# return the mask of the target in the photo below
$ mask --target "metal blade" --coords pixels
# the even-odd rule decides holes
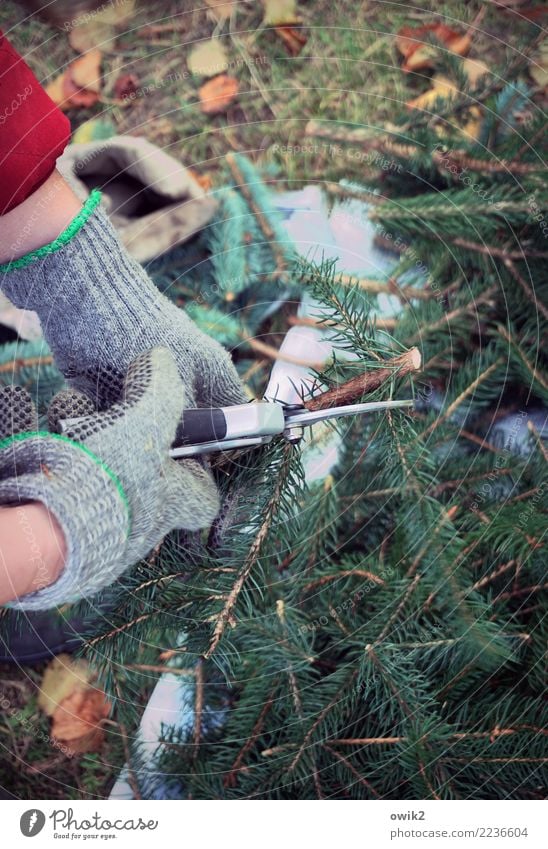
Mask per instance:
[[[399,400],[379,402],[370,402],[331,408],[323,410],[313,411],[304,410],[288,413],[286,416],[286,427],[290,427],[295,425],[308,426],[318,422],[336,418],[364,414],[380,410],[393,409],[413,406],[414,402],[411,398],[407,400]]]

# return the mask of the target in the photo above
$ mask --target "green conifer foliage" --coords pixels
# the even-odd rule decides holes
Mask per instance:
[[[488,87],[473,94],[484,110],[482,135],[468,140],[451,121],[440,136],[439,123],[405,113],[394,136],[374,140],[395,165],[364,190],[378,192],[370,214],[381,236],[400,256],[392,279],[345,281],[330,264],[296,263],[254,167],[240,156],[230,160],[231,187],[222,193],[220,218],[203,239],[213,255],[182,272],[170,257],[154,266],[159,285],[179,302],[191,300],[193,317],[236,347],[263,327],[256,303],[309,287],[339,327],[342,341],[360,353],[359,369],[370,369],[416,344],[422,352],[423,370],[415,379],[393,377],[368,398],[417,397],[417,411],[354,419],[337,425],[344,445],[336,469],[320,484],[306,486],[298,448],[279,440],[263,448],[212,459],[225,505],[208,536],[175,534],[102,596],[112,611],[101,623],[93,620],[91,603],[88,652],[101,666],[105,682],[118,697],[117,709],[129,724],[139,717],[128,713],[144,674],[125,665],[157,663],[159,649],[177,649],[174,664],[186,668],[193,699],[192,730],[167,729],[160,769],[173,792],[197,798],[485,799],[542,797],[546,759],[542,700],[546,629],[542,606],[546,580],[547,447],[535,416],[548,405],[546,264],[548,207],[537,122],[520,123],[511,104],[524,94]],[[374,283],[401,296],[402,310],[389,334],[377,324]],[[329,383],[354,375],[358,367],[338,365],[324,376]],[[253,353],[237,348],[238,365],[246,375]],[[148,764],[134,751],[133,771],[139,782]],[[466,93],[449,106],[452,118],[469,104]],[[204,279],[211,282],[208,303],[197,302]],[[508,415],[514,416],[502,438],[496,427]],[[269,322],[284,330],[284,311]]]

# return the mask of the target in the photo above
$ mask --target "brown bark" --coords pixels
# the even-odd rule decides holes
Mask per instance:
[[[384,367],[371,370],[351,379],[343,384],[304,402],[304,405],[310,412],[353,403],[366,394],[375,390],[387,380],[395,376],[402,377],[419,369],[421,365],[421,354],[415,346],[401,355],[385,362]]]

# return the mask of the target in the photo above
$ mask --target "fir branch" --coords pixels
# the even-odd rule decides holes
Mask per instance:
[[[523,261],[525,257],[544,258],[548,258],[548,252],[530,250],[524,246],[520,251],[510,251],[504,248],[500,248],[490,245],[477,243],[458,237],[450,239],[451,243],[459,247],[488,256],[501,258],[505,261],[519,260]]]
[[[325,575],[318,579],[310,582],[303,587],[303,593],[315,587],[323,586],[329,582],[351,576],[356,576],[367,579],[380,586],[384,586],[386,582],[381,578],[368,570],[356,569],[350,569],[346,570],[343,570],[334,574]]]
[[[132,765],[131,750],[129,743],[129,739],[126,727],[119,718],[117,722],[122,740],[129,784],[133,793],[134,800],[141,800],[142,798],[139,785]],[[115,687],[118,702],[123,702],[122,692],[117,678],[115,678]]]
[[[269,244],[275,259],[276,270],[276,274],[283,276],[287,271],[287,265],[285,255],[283,250],[277,241],[275,233],[267,217],[257,203],[247,185],[244,177],[237,164],[235,156],[232,152],[226,155],[226,161],[238,188],[244,197],[253,213],[262,232]]]
[[[239,752],[228,774],[224,777],[223,782],[225,787],[235,787],[237,782],[238,774],[244,767],[244,759],[252,747],[256,742],[264,725],[265,720],[273,704],[275,691],[276,687],[274,686],[263,704],[260,712],[251,732],[242,748]]]
[[[373,645],[376,646],[380,644],[387,636],[393,624],[398,618],[405,605],[421,579],[421,575],[415,575],[412,581],[411,581],[398,605],[391,615],[388,619],[385,625],[375,641]]]
[[[534,380],[538,382],[544,389],[548,391],[548,381],[544,379],[535,365],[531,364],[525,355],[520,345],[507,329],[502,325],[498,325],[497,330],[500,336],[508,342],[516,352]]]
[[[432,323],[421,326],[419,331],[407,340],[408,344],[412,344],[437,331],[444,328],[457,318],[472,313],[477,315],[477,309],[480,305],[492,303],[492,297],[497,291],[497,286],[491,286],[485,292],[470,303],[446,313],[438,320]]]
[[[463,598],[472,592],[480,589],[495,580],[515,565],[516,561],[513,559],[500,566],[492,572],[477,581],[468,589],[463,591],[461,595]]]
[[[320,318],[306,317],[301,317],[294,315],[290,315],[287,319],[289,326],[308,326],[312,327],[340,329],[343,326],[332,321],[325,321]],[[397,319],[375,317],[375,326],[377,329],[388,330],[394,329],[397,323]]]
[[[401,378],[419,369],[421,365],[421,356],[418,348],[412,348],[401,355],[383,362],[383,368],[371,370],[351,379],[339,386],[331,389],[304,402],[304,406],[310,411],[316,411],[352,403],[366,394],[378,389],[384,382],[395,377]]]
[[[524,731],[546,735],[548,732],[544,729],[528,725],[522,725],[509,728],[503,728],[495,727],[493,730],[485,732],[456,732],[448,735],[448,739],[459,741],[464,741],[472,739],[487,739],[492,742],[499,737],[507,736],[517,734]],[[411,742],[407,736],[395,736],[391,737],[365,738],[335,738],[330,740],[330,745],[390,745]],[[429,737],[425,735],[419,739],[426,741]]]
[[[519,272],[515,265],[509,257],[505,257],[504,263],[514,278],[519,284],[523,290],[526,296],[531,302],[542,314],[548,321],[548,309],[537,296]],[[545,252],[544,257],[548,258],[548,252]]]
[[[270,528],[278,509],[280,497],[283,489],[293,453],[293,446],[289,443],[284,445],[281,468],[277,477],[276,485],[266,508],[264,518],[239,572],[236,580],[220,613],[214,617],[214,627],[213,634],[209,647],[204,655],[204,659],[209,659],[216,649],[232,617],[233,611],[242,590],[261,553],[262,547],[267,538]]]
[[[548,589],[548,581],[546,583],[525,587],[502,593],[493,599],[493,604],[504,601],[524,595],[528,595]]]
[[[417,146],[393,142],[386,138],[373,137],[368,130],[357,128],[341,127],[338,121],[334,127],[325,125],[313,119],[306,124],[304,136],[320,138],[324,138],[332,142],[338,142],[358,145],[365,149],[373,150],[407,159],[415,155]]]
[[[464,172],[466,170],[480,172],[486,175],[490,175],[494,173],[515,174],[522,175],[542,171],[545,166],[541,163],[535,164],[514,160],[499,159],[483,160],[471,156],[464,151],[457,150],[446,153],[436,149],[431,156],[437,166],[451,172],[451,166],[461,167]]]
[[[350,761],[334,749],[328,744],[323,744],[323,748],[345,766],[362,786],[363,786],[373,795],[377,798],[381,798],[381,796],[375,789],[370,782],[365,779],[351,763]]]
[[[194,715],[193,732],[194,756],[197,757],[198,753],[198,748],[200,744],[202,731],[202,722],[204,706],[204,672],[202,659],[198,658],[196,662],[195,677],[195,696]]]
[[[344,686],[339,689],[325,707],[321,711],[316,719],[312,724],[305,735],[296,755],[287,769],[287,773],[291,773],[295,769],[308,745],[311,738],[314,732],[324,720],[327,715],[341,700],[341,692],[345,687],[349,687],[357,676],[358,672],[354,669]]]
[[[449,406],[446,411],[435,420],[423,431],[419,434],[418,439],[423,439],[434,431],[439,426],[450,418],[456,410],[470,395],[474,393],[478,386],[490,377],[502,363],[502,359],[498,359],[490,366],[471,383]]]
[[[410,285],[400,286],[394,277],[390,277],[387,283],[383,283],[375,279],[365,278],[361,278],[351,274],[342,273],[337,276],[337,282],[344,286],[356,287],[371,294],[386,294],[396,296],[404,303],[409,303],[409,301],[415,299],[423,301],[434,299],[440,295],[439,291],[426,288],[418,288]]]
[[[11,359],[7,362],[0,364],[0,373],[7,373],[25,368],[30,368],[39,367],[47,365],[52,365],[54,362],[52,355],[44,355],[46,356],[41,356]]]
[[[443,511],[439,521],[437,524],[428,540],[415,557],[406,575],[409,579],[412,575],[416,575],[417,570],[424,556],[431,547],[433,541],[438,536],[442,529],[447,523],[452,521],[458,510],[458,506],[455,505]]]
[[[548,464],[548,452],[545,446],[543,441],[540,436],[532,421],[528,421],[528,429],[535,439],[537,446],[543,457]]]

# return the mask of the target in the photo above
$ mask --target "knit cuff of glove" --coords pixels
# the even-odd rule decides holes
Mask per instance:
[[[49,586],[40,586],[40,566],[36,575],[36,590],[7,605],[19,610],[42,610],[90,596],[114,581],[128,564],[124,559],[130,528],[129,506],[120,482],[111,470],[85,447],[62,436],[46,433],[18,434],[0,443],[0,504],[6,506],[39,500],[55,516],[64,534],[67,552],[64,569],[59,578]]]
[[[54,240],[50,243],[27,254],[22,257],[0,265],[0,274],[6,274],[12,271],[26,267],[58,251],[74,238],[84,225],[95,210],[99,203],[101,198],[101,192],[95,188],[86,200],[79,214],[74,218],[63,232]]]

